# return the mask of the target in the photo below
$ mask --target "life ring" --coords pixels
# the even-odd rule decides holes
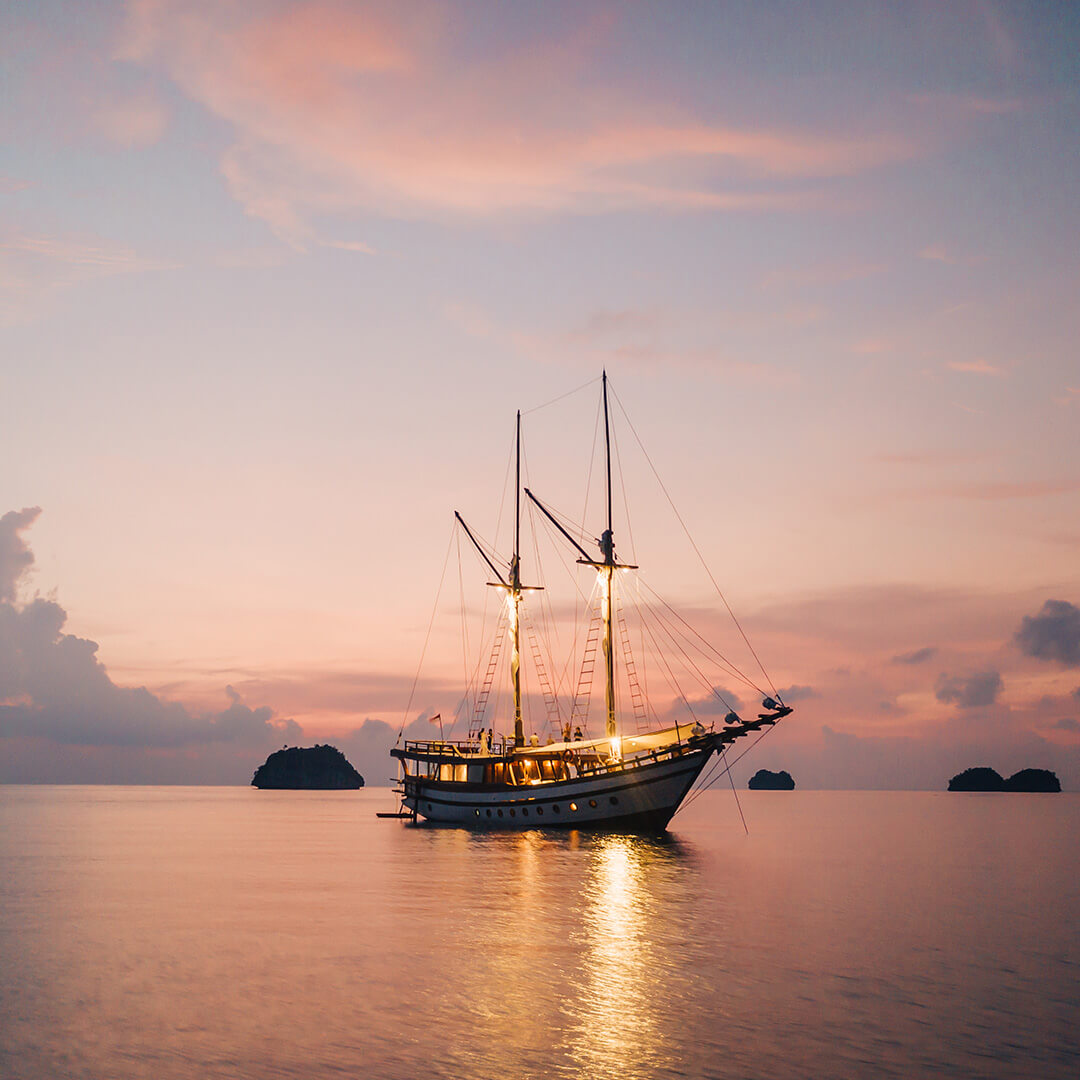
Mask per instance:
[[[573,763],[576,759],[577,756],[575,751],[571,749],[566,749],[562,754],[562,760],[567,763]]]

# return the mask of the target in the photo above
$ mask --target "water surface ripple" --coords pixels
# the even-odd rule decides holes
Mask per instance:
[[[744,835],[730,793],[707,793],[660,839],[563,833],[474,834],[375,819],[390,803],[386,791],[327,793],[215,788],[17,787],[0,787],[0,1074],[5,1080],[227,1078],[587,1078],[1074,1077],[1080,1075],[1080,796],[958,795],[919,793],[742,793],[750,834]]]

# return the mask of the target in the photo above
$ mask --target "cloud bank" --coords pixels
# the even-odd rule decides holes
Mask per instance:
[[[18,590],[35,560],[23,534],[42,512],[36,507],[7,513],[0,520],[0,740],[46,740],[55,746],[86,748],[123,748],[150,751],[201,751],[217,746],[247,764],[283,742],[295,742],[304,734],[295,720],[278,718],[270,707],[249,708],[232,687],[225,687],[228,704],[218,712],[194,713],[180,703],[167,701],[143,687],[125,687],[115,684],[97,656],[98,643],[63,631],[68,614],[57,602],[39,597],[20,604]],[[5,754],[9,768],[2,773],[4,779],[33,779],[37,777],[13,775],[12,759]]]
[[[1056,600],[1047,600],[1040,611],[1035,616],[1025,616],[1016,635],[1016,641],[1022,651],[1029,656],[1058,663],[1067,667],[1080,667],[1080,608],[1068,601]]]

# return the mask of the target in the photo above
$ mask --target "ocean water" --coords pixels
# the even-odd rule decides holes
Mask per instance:
[[[0,787],[0,1076],[7,1080],[170,1078],[581,1078],[1080,1077],[1080,796],[809,792],[741,792],[749,833],[744,833],[731,791],[709,792],[676,818],[665,838],[537,832],[476,834],[375,819],[375,810],[393,809],[388,792],[263,792],[241,788]]]

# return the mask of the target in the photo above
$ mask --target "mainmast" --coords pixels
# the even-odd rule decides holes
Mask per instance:
[[[605,436],[607,526],[598,542],[603,558],[601,562],[592,557],[538,498],[528,488],[524,489],[525,493],[562,535],[583,556],[576,561],[598,569],[602,591],[603,650],[606,672],[606,718],[605,735],[613,739],[617,736],[613,622],[614,608],[614,570],[619,569],[637,569],[636,565],[616,563],[612,522],[612,500],[611,455],[607,379],[606,370],[602,375]]]
[[[613,626],[614,594],[613,590],[615,561],[612,522],[612,502],[611,457],[607,378],[605,369],[602,376],[605,441],[607,526],[601,537],[600,546],[604,561],[601,571],[603,582],[603,597],[602,604],[603,632],[602,649],[605,661],[606,677],[605,697],[606,709],[606,736],[613,739],[616,735],[616,711]]]
[[[522,589],[520,579],[520,503],[521,413],[518,409],[516,420],[515,516],[513,553],[510,565],[510,577],[508,593],[510,601],[510,623],[512,647],[511,666],[514,706],[514,745],[519,748],[525,744],[522,716],[520,663],[520,623],[519,612]]]

